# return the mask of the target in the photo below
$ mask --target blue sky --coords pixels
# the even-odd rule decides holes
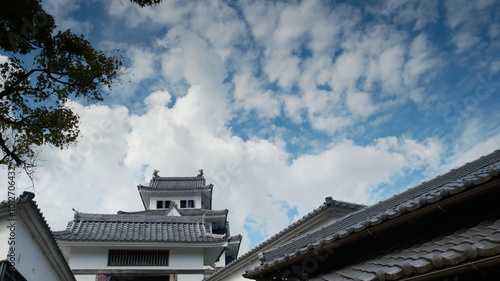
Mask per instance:
[[[37,199],[52,228],[61,230],[72,216],[71,207],[83,212],[113,213],[119,210],[138,210],[142,208],[135,185],[148,183],[154,168],[163,176],[195,176],[200,168],[204,168],[207,179],[215,185],[214,208],[229,209],[231,231],[245,235],[242,251],[247,250],[322,204],[325,197],[365,204],[371,204],[467,162],[500,148],[499,106],[500,66],[500,1],[488,1],[166,1],[154,7],[141,8],[124,0],[101,1],[43,0],[46,10],[54,15],[59,28],[85,34],[98,49],[121,51],[126,60],[125,74],[102,104],[89,106],[76,101],[70,103],[82,118],[82,139],[64,152],[48,147],[41,150],[41,161],[36,180]]]

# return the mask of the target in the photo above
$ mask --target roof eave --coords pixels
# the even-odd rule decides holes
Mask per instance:
[[[16,205],[18,215],[28,222],[27,226],[44,237],[38,241],[38,243],[45,253],[51,253],[46,256],[48,260],[53,266],[54,270],[59,272],[58,274],[63,276],[64,280],[76,281],[76,280],[57,243],[50,228],[38,207],[35,201],[32,200],[34,196],[31,192],[26,195],[22,194],[18,200]],[[31,214],[20,212],[22,208]],[[22,206],[28,206],[25,208]],[[22,198],[23,195],[26,197]]]
[[[346,236],[342,238],[334,239],[321,245],[307,247],[307,250],[301,252],[297,255],[281,261],[273,261],[257,267],[257,269],[247,271],[243,276],[250,279],[257,279],[261,276],[303,260],[321,251],[326,251],[330,249],[348,245],[369,237],[377,236],[397,225],[403,224],[410,220],[414,220],[432,212],[440,212],[444,209],[461,202],[472,196],[500,187],[500,179],[497,178],[484,184],[480,184],[467,192],[460,193],[448,198],[443,199],[413,211],[383,222],[374,226],[366,228],[360,231]]]

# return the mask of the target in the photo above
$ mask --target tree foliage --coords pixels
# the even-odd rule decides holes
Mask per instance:
[[[112,86],[121,73],[122,59],[116,52],[110,54],[96,50],[84,36],[75,34],[69,30],[57,31],[54,18],[44,11],[39,0],[0,0],[0,53],[7,57],[7,60],[0,64],[0,148],[3,153],[0,164],[21,166],[32,162],[36,155],[35,148],[44,145],[51,145],[59,148],[63,148],[76,141],[79,135],[79,116],[69,108],[67,102],[71,99],[85,99],[89,102],[98,102],[103,100],[104,89]]]

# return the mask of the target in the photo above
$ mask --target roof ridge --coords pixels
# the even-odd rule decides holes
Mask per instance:
[[[199,180],[204,180],[206,179],[202,176],[200,177],[194,176],[196,177],[187,177],[189,176],[183,177],[164,177],[158,176],[151,179],[156,180],[194,180],[192,181]]]

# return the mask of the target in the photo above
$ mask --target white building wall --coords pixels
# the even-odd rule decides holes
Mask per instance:
[[[183,275],[178,275],[178,281],[202,281],[203,277],[204,277],[203,274],[185,274]],[[248,279],[245,281],[249,281]]]
[[[241,265],[237,267],[231,269],[222,276],[218,277],[216,281],[248,281],[251,279],[247,279],[243,277],[243,273],[244,274],[246,269],[249,268],[253,268],[260,265],[259,259],[255,258],[254,260],[246,262],[243,266],[243,268]]]
[[[96,275],[75,275],[75,279],[78,281],[95,281],[97,280]]]
[[[143,266],[137,267],[107,266],[108,249],[147,249],[147,247],[140,247],[138,244],[138,247],[122,247],[100,246],[91,247],[87,246],[83,247],[79,246],[75,246],[71,247],[71,256],[69,262],[71,269],[128,269],[126,270],[134,269],[142,270],[149,269],[168,269],[172,270],[181,269],[190,269],[203,270],[203,248],[186,248],[182,247],[176,248],[164,248],[154,247],[154,249],[166,249],[170,251],[169,256],[169,265],[165,267],[151,266],[152,267]],[[178,276],[178,281],[201,281],[203,278],[203,274],[183,274]],[[79,281],[95,281],[95,275],[75,275],[76,279]],[[63,246],[63,251],[68,251],[68,246]]]
[[[215,264],[216,267],[221,267],[225,266],[226,263],[225,258],[225,252],[227,251],[224,251],[219,258],[219,259]]]
[[[8,253],[8,250],[9,246],[8,241],[10,234],[10,230],[7,228],[8,224],[7,217],[1,217],[0,220],[0,260],[2,260],[6,258]]]
[[[65,280],[61,280],[53,268],[53,265],[45,258],[50,254],[43,251],[38,242],[41,238],[38,233],[32,233],[23,219],[18,216],[16,221],[15,238],[15,251],[16,255],[15,264],[16,269],[28,280],[49,280],[58,281],[56,280],[67,281]],[[7,217],[2,217],[0,220],[0,251],[1,255],[0,259],[6,259],[9,250],[7,242],[10,235],[10,230],[8,227],[11,221],[7,221]]]
[[[92,247],[87,246],[83,247],[75,246],[71,248],[71,256],[69,262],[71,269],[122,269],[125,267],[117,266],[107,266],[108,249],[137,249],[139,248],[123,247],[110,247],[112,246]],[[153,249],[165,249],[170,251],[169,256],[169,264],[168,269],[203,269],[203,248],[162,248],[156,247]],[[142,266],[137,269],[157,269],[160,267],[150,267]],[[142,247],[139,249],[147,249],[146,247]],[[134,268],[132,267],[127,267],[127,269]]]
[[[172,201],[176,203],[178,208],[180,208],[180,201],[183,200],[194,200],[195,202],[195,207],[193,208],[201,208],[201,195],[199,194],[185,194],[187,195],[166,196],[159,196],[151,197],[150,200],[149,209],[152,210],[158,209],[156,207],[156,203],[159,199],[163,201],[168,200]],[[168,208],[168,205],[167,207],[164,208]]]
[[[178,275],[177,278],[178,281],[202,281],[203,277],[203,275],[201,274],[185,274],[181,275]],[[77,281],[96,281],[96,275],[77,275],[75,276]],[[248,281],[248,279],[244,279],[247,281]],[[169,280],[164,280],[167,281]]]

